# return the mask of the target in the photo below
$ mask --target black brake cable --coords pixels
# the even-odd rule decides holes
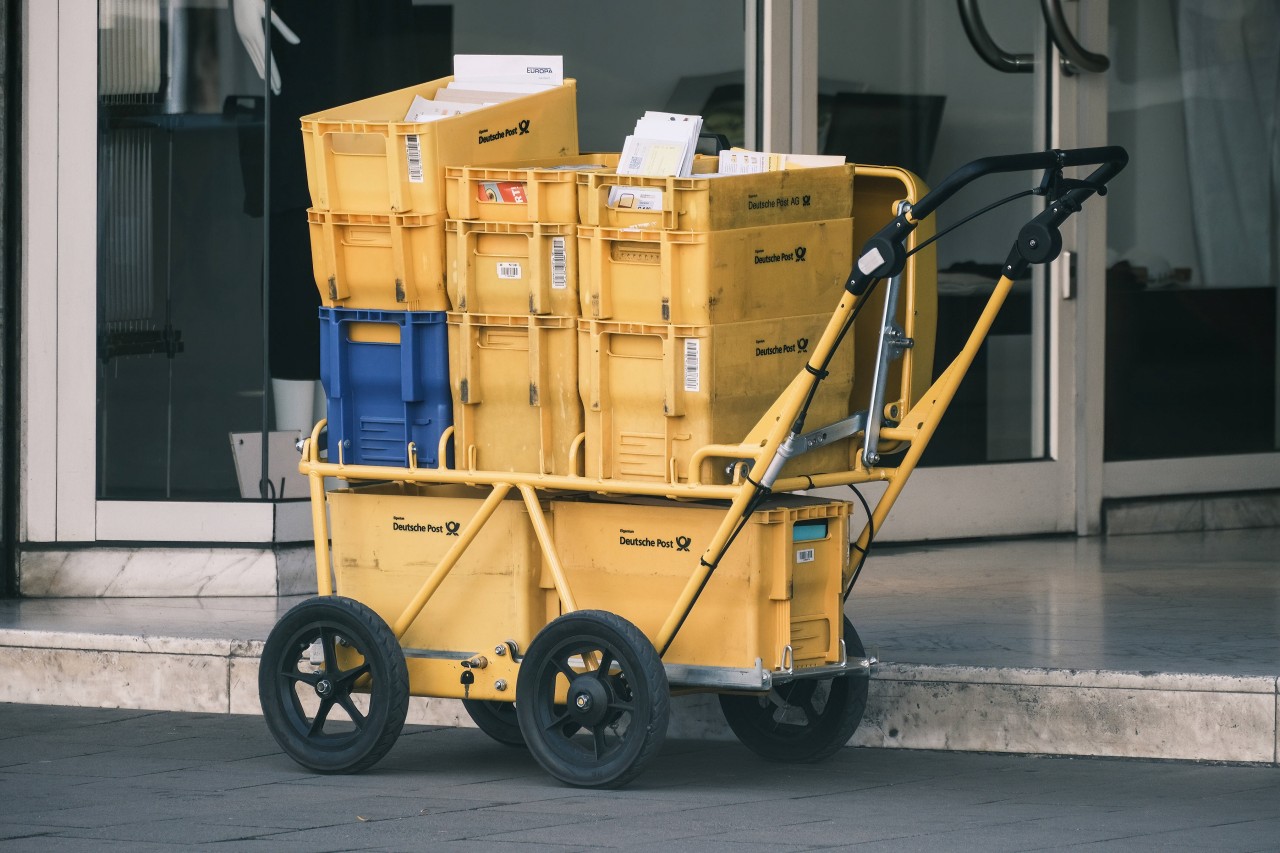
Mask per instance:
[[[848,484],[848,488],[852,491],[862,505],[867,517],[868,536],[866,546],[859,547],[856,539],[850,543],[850,552],[857,551],[860,555],[856,566],[852,569],[848,586],[843,592],[843,598],[846,602],[868,557],[875,539],[876,534],[873,513],[866,499],[854,484]]]
[[[736,524],[719,553],[710,563],[702,562],[709,570],[678,623],[669,643],[658,651],[659,657],[663,656],[688,617],[720,562],[759,505],[772,493],[772,489],[746,477],[747,482],[753,487],[753,491]],[[816,381],[811,385],[791,430],[798,433],[798,426],[802,426],[810,405],[833,357],[881,279],[873,279],[869,286],[859,298],[848,319],[842,327],[833,345],[816,374]]]
[[[907,258],[924,248],[974,219],[1010,202],[1033,195],[1045,195],[1045,187],[1039,187],[1022,191],[998,200],[972,213],[920,243],[907,252]],[[848,588],[844,590],[844,599],[848,599],[866,561],[869,555],[876,536],[872,512],[867,501],[854,484],[848,484],[850,488],[861,503],[866,513],[869,529],[868,541],[865,547],[858,547],[856,540],[850,544],[851,553],[856,550],[859,554],[858,563],[852,571]]]
[[[1009,196],[992,203],[981,209],[972,213],[964,218],[930,237],[907,252],[908,258],[912,255],[956,229],[972,220],[993,210],[1005,204],[1030,195],[1043,195],[1044,191],[1039,188],[1033,188]]]

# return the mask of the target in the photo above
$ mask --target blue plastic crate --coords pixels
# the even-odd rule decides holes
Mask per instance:
[[[414,441],[419,467],[437,466],[440,435],[452,424],[452,404],[449,382],[446,312],[421,312],[320,308],[321,338],[321,380],[326,393],[328,408],[328,461],[352,464],[404,467],[408,466],[407,444]]]

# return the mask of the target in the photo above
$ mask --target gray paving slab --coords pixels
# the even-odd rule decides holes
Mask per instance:
[[[673,740],[644,775],[622,791],[587,791],[565,787],[545,775],[524,750],[505,748],[472,729],[410,729],[383,762],[359,776],[318,776],[299,769],[273,746],[260,718],[190,714],[121,714],[109,710],[0,705],[0,729],[24,760],[0,771],[0,851],[173,850],[207,846],[226,851],[457,850],[778,851],[832,849],[864,851],[1203,850],[1275,850],[1280,833],[1280,767],[847,749],[822,764],[797,766],[766,763],[735,743]],[[78,760],[40,758],[35,746],[81,746],[105,732],[101,752]],[[107,774],[95,762],[115,765]]]

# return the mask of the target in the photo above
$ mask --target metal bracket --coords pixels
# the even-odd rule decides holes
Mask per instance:
[[[895,320],[901,285],[901,274],[889,280],[885,298],[881,329],[878,345],[876,369],[873,378],[870,403],[863,450],[863,461],[870,468],[881,460],[876,449],[879,441],[879,433],[883,417],[884,400],[888,376],[889,363],[900,357],[904,351],[914,346],[914,341],[906,336]]]
[[[806,453],[843,439],[854,436],[862,432],[866,426],[868,415],[867,411],[861,411],[833,424],[812,431],[798,437],[799,449],[795,451],[795,455]]]

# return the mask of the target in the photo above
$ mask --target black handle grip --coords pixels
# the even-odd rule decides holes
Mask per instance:
[[[996,156],[978,159],[955,170],[914,205],[911,218],[918,221],[928,216],[963,187],[975,180],[988,174],[1061,168],[1096,164],[1102,166],[1087,178],[1085,182],[1103,185],[1121,171],[1128,162],[1128,154],[1122,146],[1099,147],[1063,150],[1052,150],[1022,154]]]
[[[1068,188],[1053,200],[1054,204],[1026,227],[1054,231],[1094,193],[1105,193],[1107,183],[1124,168],[1128,161],[1127,151],[1118,145],[987,157],[970,162],[951,173],[907,211],[901,213],[869,239],[863,247],[846,284],[846,289],[855,296],[863,293],[872,280],[894,276],[904,268],[907,256],[905,246],[906,238],[919,223],[966,185],[989,174],[1046,169],[1046,180],[1041,188]],[[1083,180],[1060,181],[1062,168],[1096,164],[1100,167]],[[1035,237],[1037,245],[1052,250],[1052,243],[1043,243]],[[1036,254],[1039,259],[1047,253],[1043,248]],[[1033,263],[1042,263],[1042,259],[1028,260]]]

